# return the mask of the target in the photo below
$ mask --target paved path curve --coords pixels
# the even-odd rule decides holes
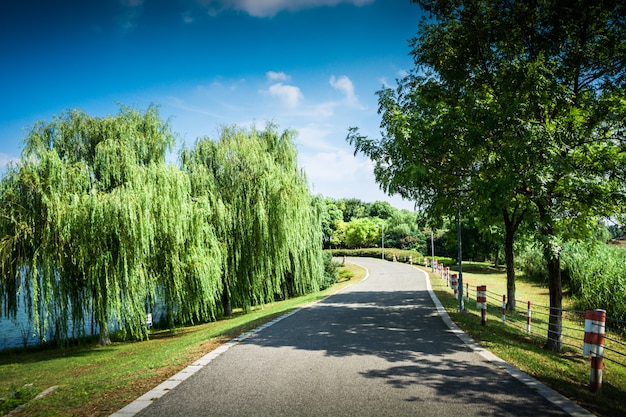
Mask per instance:
[[[241,339],[189,367],[190,376],[169,390],[166,382],[161,389],[168,393],[159,398],[152,391],[115,415],[133,415],[144,406],[137,416],[334,416],[507,416],[566,416],[567,412],[478,353],[459,339],[442,320],[429,293],[426,274],[411,266],[379,260],[354,258],[350,260],[370,270],[367,279]]]

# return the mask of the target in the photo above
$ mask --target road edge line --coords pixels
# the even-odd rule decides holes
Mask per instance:
[[[428,292],[435,306],[438,313],[444,322],[456,336],[475,352],[491,363],[504,370],[518,380],[539,393],[546,399],[559,407],[567,413],[574,417],[594,417],[594,414],[585,409],[563,395],[549,387],[482,347],[454,323],[449,316],[447,312],[434,292],[432,288],[429,274],[416,266],[412,266],[418,271],[424,274]]]

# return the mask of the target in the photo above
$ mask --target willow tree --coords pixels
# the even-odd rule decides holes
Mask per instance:
[[[506,0],[489,1],[416,0],[429,14],[411,45],[416,69],[400,82],[397,90],[383,89],[380,100],[386,137],[378,143],[361,137],[354,130],[350,137],[356,147],[377,161],[377,178],[398,192],[442,200],[449,188],[456,189],[458,181],[453,175],[464,169],[464,186],[476,211],[485,218],[501,211],[506,226],[519,227],[526,210],[537,216],[533,226],[543,247],[549,276],[551,314],[546,348],[557,351],[561,350],[562,286],[560,271],[560,239],[563,234],[600,216],[609,216],[623,209],[626,196],[626,153],[623,116],[626,106],[626,7],[620,1],[550,1],[518,2]],[[428,186],[433,184],[442,185],[438,190]],[[432,180],[442,174],[445,181]],[[456,163],[445,171],[448,161]]]
[[[101,343],[107,343],[109,325],[116,324],[135,338],[146,337],[145,316],[157,298],[179,319],[208,318],[212,316],[220,293],[221,255],[212,227],[203,222],[207,206],[195,204],[190,198],[191,184],[181,171],[165,164],[165,153],[176,142],[168,124],[160,119],[157,107],[150,107],[144,114],[123,107],[117,116],[95,118],[78,111],[64,113],[48,123],[38,122],[27,135],[21,162],[2,179],[3,216],[1,220],[0,255],[2,277],[0,287],[5,315],[16,314],[20,293],[26,294],[28,313],[45,336],[48,323],[52,323],[55,337],[66,338],[71,327],[80,336],[86,320],[94,320],[100,331]]]
[[[195,198],[219,199],[222,209],[215,214],[219,217],[218,232],[225,254],[222,301],[224,315],[229,315],[234,307],[247,308],[270,301],[277,296],[282,297],[317,289],[323,273],[322,244],[320,213],[314,206],[305,178],[297,164],[297,155],[291,130],[279,134],[271,124],[263,131],[248,131],[234,127],[225,127],[218,142],[201,137],[192,150],[182,150],[183,169],[190,174]]]

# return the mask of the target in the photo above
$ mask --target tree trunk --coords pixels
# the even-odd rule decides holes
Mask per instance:
[[[225,316],[229,316],[232,315],[232,308],[230,298],[228,292],[228,288],[224,288],[224,290],[222,296],[223,312]]]
[[[105,321],[105,323],[100,323],[99,345],[103,346],[112,344],[111,343],[111,342],[108,329],[108,325]]]
[[[516,307],[516,285],[515,281],[516,277],[515,273],[514,254],[514,249],[513,244],[515,231],[511,229],[512,224],[509,222],[505,222],[505,258],[507,281],[507,299],[506,310],[513,311]]]
[[[544,250],[548,269],[549,278],[550,312],[548,330],[548,339],[544,348],[559,353],[562,349],[562,287],[560,265],[560,250],[552,246],[549,246]]]
[[[519,204],[514,206],[511,213],[506,207],[502,209],[503,218],[505,229],[505,258],[507,281],[507,302],[506,306],[507,310],[512,311],[516,309],[516,286],[515,282],[516,278],[514,256],[514,237],[520,225],[524,218],[526,210],[521,208]]]

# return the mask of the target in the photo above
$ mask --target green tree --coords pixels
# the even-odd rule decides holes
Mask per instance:
[[[324,198],[320,197],[317,197],[322,211],[322,217],[321,221],[322,223],[323,243],[325,249],[329,249],[333,243],[333,238],[337,232],[337,226],[338,222],[343,221],[343,213],[339,208],[334,200],[330,198]]]
[[[3,216],[0,223],[0,267],[2,271],[0,290],[4,302],[3,311],[15,315],[17,310],[17,293],[25,291],[29,315],[43,336],[51,329],[57,339],[67,338],[71,321],[76,329],[82,329],[90,315],[99,327],[101,343],[108,343],[109,326],[116,323],[125,332],[136,338],[146,338],[145,317],[158,295],[172,315],[175,311],[179,319],[208,318],[211,305],[218,296],[221,265],[218,246],[211,224],[195,223],[195,208],[189,197],[190,189],[188,180],[181,172],[165,163],[165,153],[176,141],[167,124],[161,120],[156,106],[142,113],[123,107],[117,116],[95,118],[78,111],[64,113],[49,123],[39,122],[30,131],[26,138],[21,162],[2,179],[2,196]]]
[[[367,217],[367,213],[368,209],[367,204],[360,200],[355,198],[348,199],[341,199],[336,202],[339,208],[343,213],[343,219],[345,223],[350,222],[354,218],[360,218]]]
[[[383,223],[380,219],[370,218],[354,218],[353,220],[345,224],[345,228],[343,232],[344,239],[344,243],[347,248],[361,248],[376,247],[381,241],[381,228]]]
[[[384,89],[378,94],[385,137],[379,141],[364,138],[353,128],[347,139],[376,162],[375,175],[387,191],[399,193],[428,207],[431,214],[451,212],[444,207],[464,208],[487,218],[501,212],[506,233],[507,273],[510,280],[513,236],[530,210],[543,246],[549,277],[551,315],[546,348],[560,351],[562,291],[559,260],[561,233],[587,225],[587,218],[610,215],[624,208],[626,155],[623,137],[623,126],[626,47],[623,41],[625,34],[625,6],[618,1],[594,2],[498,2],[426,0],[418,2],[431,16],[420,24],[419,34],[412,44],[416,70],[399,82],[398,90]]]
[[[376,202],[370,204],[367,211],[367,215],[370,217],[380,218],[385,220],[391,218],[399,210],[395,209],[389,202],[376,201]]]
[[[218,142],[207,138],[199,139],[192,150],[182,150],[183,169],[191,175],[195,193],[200,197],[216,193],[223,209],[222,220],[217,232],[224,249],[225,263],[222,278],[222,312],[228,316],[236,306],[248,310],[251,306],[272,301],[276,296],[285,297],[318,289],[323,275],[321,216],[323,209],[310,195],[306,179],[297,165],[297,154],[293,139],[295,133],[287,130],[279,134],[271,123],[263,132],[253,129],[249,131],[235,127],[224,127]]]

